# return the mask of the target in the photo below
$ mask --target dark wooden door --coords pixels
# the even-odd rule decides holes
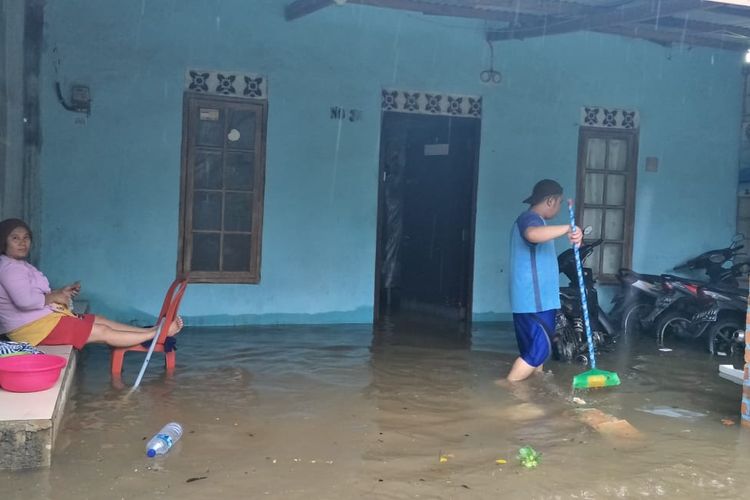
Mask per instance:
[[[384,241],[380,242],[381,249],[389,248],[390,252],[378,252],[386,262],[388,273],[395,264],[398,273],[397,279],[381,280],[380,286],[391,287],[398,297],[399,309],[466,321],[470,319],[473,276],[473,245],[477,159],[479,143],[480,121],[475,119],[393,113],[383,113],[381,196],[381,237],[389,235],[398,239],[397,252]],[[400,197],[398,213],[394,215],[393,206],[384,207],[385,197],[396,191]],[[393,189],[393,183],[398,183],[398,189]]]

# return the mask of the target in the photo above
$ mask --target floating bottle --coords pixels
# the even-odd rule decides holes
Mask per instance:
[[[181,437],[183,432],[182,427],[179,423],[172,422],[165,425],[148,443],[146,448],[148,457],[154,457],[157,455],[163,455],[167,453]]]

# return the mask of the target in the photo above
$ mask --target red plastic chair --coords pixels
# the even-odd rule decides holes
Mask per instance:
[[[187,278],[178,278],[174,280],[166,294],[163,304],[155,325],[159,330],[159,338],[153,352],[161,352],[165,353],[165,360],[166,372],[169,374],[173,373],[175,366],[175,351],[174,349],[169,352],[164,352],[164,344],[168,331],[168,327],[175,319],[183,296],[187,287]],[[126,347],[111,347],[111,371],[112,377],[119,379],[121,376],[125,352],[140,352],[144,353],[148,352],[148,347],[139,344],[134,346]]]

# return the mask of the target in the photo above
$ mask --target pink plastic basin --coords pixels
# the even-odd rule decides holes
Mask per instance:
[[[53,386],[59,378],[62,369],[67,364],[67,360],[61,356],[42,354],[30,354],[28,355],[19,355],[0,358],[0,386],[5,390],[13,392],[33,392],[46,390]]]

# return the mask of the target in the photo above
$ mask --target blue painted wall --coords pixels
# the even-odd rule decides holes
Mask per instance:
[[[283,21],[283,0],[145,0],[141,2],[62,0],[47,5],[43,68],[42,231],[41,267],[55,283],[80,279],[93,310],[124,320],[141,319],[157,312],[164,290],[176,272],[183,79],[186,67],[263,73],[270,82],[262,275],[261,285],[193,285],[182,308],[190,324],[227,324],[273,322],[367,322],[372,317],[381,87],[482,95],[484,99],[477,224],[474,305],[477,319],[496,318],[509,310],[506,279],[508,230],[532,184],[540,177],[557,177],[570,193],[574,188],[580,106],[589,104],[638,109],[641,113],[640,158],[658,156],[660,171],[651,175],[639,167],[635,268],[658,272],[689,255],[728,240],[734,229],[741,86],[741,55],[708,49],[671,50],[645,42],[598,34],[582,33],[496,45],[496,65],[506,77],[500,86],[483,85],[477,76],[489,63],[481,23],[356,6],[331,7],[294,22]],[[75,82],[90,85],[94,110],[84,125],[58,105],[53,90],[55,59],[59,57],[62,86]],[[331,105],[363,110],[363,120],[341,124],[328,118]]]

